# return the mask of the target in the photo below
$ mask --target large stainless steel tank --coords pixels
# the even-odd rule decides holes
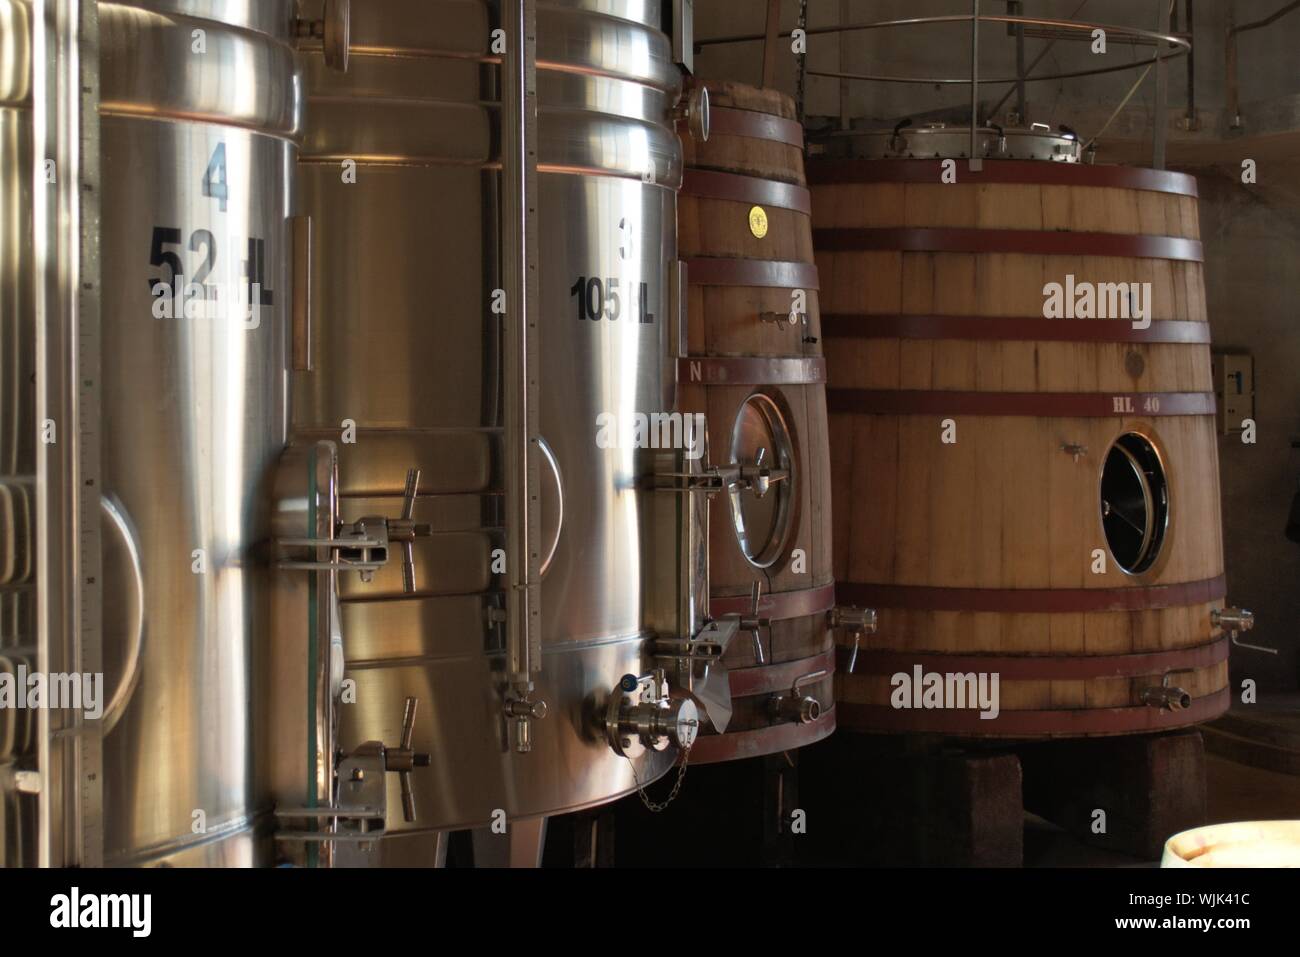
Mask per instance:
[[[579,0],[538,4],[540,286],[543,561],[540,697],[550,712],[534,723],[531,753],[514,750],[502,708],[504,636],[490,612],[504,606],[498,549],[503,543],[503,318],[492,311],[494,291],[502,286],[500,68],[492,32],[501,26],[497,5],[476,0],[365,0],[352,4],[351,65],[346,77],[328,70],[318,55],[307,62],[310,121],[300,174],[316,248],[312,287],[314,370],[295,376],[293,433],[297,444],[329,439],[338,443],[343,518],[397,513],[408,468],[422,471],[414,518],[433,532],[415,542],[413,591],[406,591],[398,561],[367,582],[341,575],[341,631],[355,702],[340,705],[340,745],[398,740],[406,697],[420,699],[413,746],[433,759],[412,776],[415,821],[390,812],[385,862],[431,860],[427,838],[434,830],[486,826],[500,810],[513,822],[605,802],[635,789],[634,764],[613,752],[591,719],[623,674],[644,674],[649,633],[643,590],[647,497],[634,486],[639,458],[634,449],[597,447],[597,415],[671,410],[674,369],[666,362],[681,159],[671,116],[681,85],[655,1]],[[664,773],[676,752],[650,752],[635,765],[642,784]],[[400,808],[396,775],[390,775],[388,805]]]
[[[32,222],[33,156],[31,116],[31,8],[25,0],[0,0],[0,353],[0,671],[14,676],[20,666],[35,667],[34,574],[33,518],[35,509],[36,440],[38,435],[35,407],[35,337],[31,251],[34,240]],[[35,796],[19,794],[14,776],[22,764],[29,763],[36,750],[35,721],[30,712],[7,709],[0,712],[0,866],[33,865],[36,861]]]
[[[108,715],[104,752],[104,860],[110,864],[249,864],[259,861],[257,832],[269,824],[270,796],[266,774],[254,756],[260,653],[270,631],[265,563],[255,550],[269,535],[269,479],[287,433],[287,308],[290,291],[289,226],[301,114],[300,81],[291,40],[293,0],[143,0],[131,3],[100,3],[101,70],[103,342],[102,372],[104,489],[119,519],[105,523],[105,671],[109,687],[133,673],[134,689],[120,715]],[[156,319],[155,281],[170,283],[175,273],[203,286],[209,314]]]

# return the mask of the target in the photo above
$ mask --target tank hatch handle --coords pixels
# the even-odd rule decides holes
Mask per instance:
[[[294,32],[298,39],[320,42],[326,65],[332,69],[346,73],[349,65],[350,31],[350,0],[325,0],[322,18],[318,20],[298,19],[294,20]]]

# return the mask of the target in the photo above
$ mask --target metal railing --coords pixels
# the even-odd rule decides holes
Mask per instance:
[[[1157,0],[1158,21],[1156,30],[1072,19],[1089,1],[1083,0],[1068,19],[980,13],[980,0],[971,0],[971,13],[897,19],[806,28],[808,0],[800,0],[799,24],[806,37],[946,24],[970,24],[970,73],[959,76],[911,76],[808,69],[805,52],[799,55],[798,116],[804,117],[805,76],[841,79],[841,97],[847,81],[940,85],[971,85],[971,167],[979,168],[976,143],[979,120],[979,88],[981,84],[1010,84],[1010,88],[985,115],[986,119],[995,114],[1012,94],[1017,92],[1019,118],[1025,121],[1025,83],[1080,78],[1144,68],[1142,74],[1091,142],[1110,125],[1154,67],[1156,71],[1156,96],[1153,144],[1153,167],[1165,167],[1165,118],[1167,107],[1167,62],[1173,58],[1192,55],[1191,34],[1171,31],[1170,21],[1176,0]],[[1095,30],[1104,30],[1107,41],[1154,47],[1153,55],[1121,64],[1037,74],[1032,72],[1055,43],[1064,39],[1090,40]],[[1017,68],[1015,76],[981,77],[979,65],[979,24],[1005,24],[1017,43]],[[777,30],[781,4],[768,0],[766,32],[759,34],[736,34],[695,40],[696,51],[712,45],[762,41],[765,45],[763,85],[772,85],[774,71],[771,50],[778,40],[794,34]],[[1026,68],[1024,53],[1024,38],[1037,35],[1050,42]],[[1270,22],[1299,4],[1299,0],[1270,18]],[[1019,11],[1023,5],[1011,1],[1009,8]]]

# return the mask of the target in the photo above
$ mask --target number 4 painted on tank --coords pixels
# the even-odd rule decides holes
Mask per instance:
[[[206,169],[203,180],[203,195],[218,199],[220,211],[226,212],[228,207],[229,190],[228,185],[226,157],[226,144],[222,141],[217,146]]]

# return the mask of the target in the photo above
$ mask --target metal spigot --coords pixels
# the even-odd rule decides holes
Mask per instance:
[[[853,644],[847,669],[847,673],[853,673],[855,666],[862,638],[866,634],[874,634],[877,630],[877,612],[873,609],[861,609],[854,606],[837,606],[830,611],[830,624],[832,628],[839,628],[849,631],[853,639]]]
[[[294,19],[294,32],[297,38],[321,42],[326,65],[340,72],[347,72],[349,64],[350,30],[350,0],[325,0],[322,18],[318,20]]]
[[[548,706],[544,700],[532,701],[526,696],[507,699],[504,708],[506,715],[511,718],[514,731],[515,750],[519,753],[527,753],[532,751],[531,721],[544,719],[548,712]]]
[[[795,679],[788,694],[783,696],[776,696],[771,699],[770,709],[775,716],[791,720],[801,724],[808,724],[817,720],[821,715],[821,705],[817,699],[809,695],[800,695],[801,686],[825,677],[827,673],[825,669],[803,675]]]
[[[1190,707],[1192,702],[1191,695],[1184,689],[1171,684],[1172,677],[1176,674],[1192,674],[1192,669],[1182,669],[1164,673],[1161,686],[1144,689],[1139,698],[1144,704],[1173,712],[1183,711]]]
[[[793,310],[786,313],[771,311],[766,311],[758,313],[759,320],[766,323],[772,323],[780,327],[784,325],[793,326],[797,325],[802,321],[806,321],[806,315]]]
[[[1231,643],[1235,646],[1277,655],[1279,653],[1277,649],[1239,641],[1239,635],[1254,628],[1254,614],[1246,609],[1230,606],[1219,609],[1212,609],[1210,614],[1212,626],[1221,628],[1229,636]]]
[[[663,669],[655,669],[651,674],[640,677],[626,673],[611,693],[605,710],[604,731],[611,748],[622,757],[635,758],[649,750],[662,751],[671,746],[688,750],[694,743],[700,725],[697,705],[688,698],[673,699],[668,696],[666,676]]]
[[[1077,463],[1080,458],[1088,454],[1088,447],[1080,443],[1063,443],[1060,447],[1061,451],[1071,456],[1073,461]]]

